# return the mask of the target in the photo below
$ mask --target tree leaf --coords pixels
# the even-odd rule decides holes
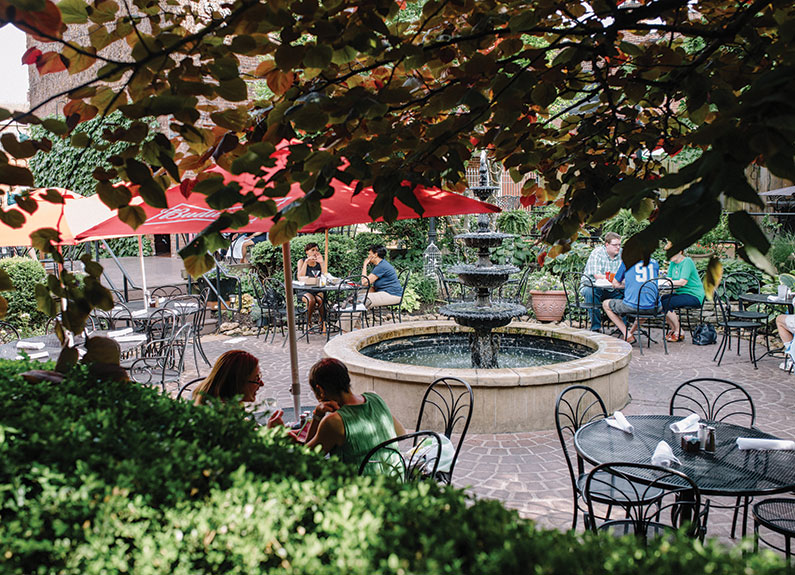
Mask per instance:
[[[20,210],[14,209],[6,211],[0,210],[0,220],[4,224],[15,229],[21,228],[27,220]]]
[[[753,218],[746,211],[739,211],[729,214],[728,219],[729,228],[733,236],[742,242],[747,247],[753,247],[758,253],[765,254],[770,248],[770,244],[767,238]]]
[[[78,351],[75,347],[63,347],[56,363],[55,370],[64,374],[70,371],[73,366],[77,364],[79,357]]]
[[[216,262],[210,254],[204,253],[205,254],[187,256],[183,259],[186,271],[193,277],[197,278],[214,268]]]
[[[64,23],[71,24],[82,24],[88,22],[88,12],[86,3],[82,0],[61,0],[58,5]]]
[[[295,76],[292,72],[283,72],[275,70],[268,75],[266,81],[269,88],[277,95],[283,95],[293,84]]]
[[[105,181],[97,183],[96,188],[102,202],[112,209],[118,209],[123,206],[127,206],[132,198],[132,194],[126,186],[120,185],[115,186]]]
[[[21,186],[34,187],[34,181],[33,176],[27,168],[5,163],[6,164],[0,163],[0,183],[12,186]]]
[[[105,337],[90,337],[86,339],[85,347],[87,352],[82,359],[82,363],[90,364],[99,363],[119,365],[120,361],[120,349],[119,345],[115,340]]]
[[[50,203],[59,204],[64,204],[65,202],[64,198],[58,190],[52,188],[48,188],[41,196],[44,200]]]
[[[242,78],[238,77],[233,79],[220,81],[218,86],[216,88],[217,95],[225,100],[233,102],[243,101],[248,98],[248,90],[246,82]]]
[[[1,295],[0,296],[0,318],[4,318],[8,310],[8,302],[6,298]]]
[[[143,209],[139,206],[126,206],[119,208],[118,213],[119,219],[131,227],[131,228],[136,229],[146,221],[146,215]]]
[[[16,290],[9,275],[5,269],[0,268],[0,291]]]
[[[30,158],[37,152],[37,148],[33,140],[26,140],[19,142],[14,134],[9,132],[5,132],[0,137],[0,143],[2,143],[2,148],[14,157],[18,159]]]
[[[273,245],[280,245],[289,241],[297,235],[298,225],[294,222],[283,217],[274,224],[269,231],[268,238]]]
[[[712,301],[715,289],[719,286],[722,278],[723,267],[719,258],[712,256],[709,262],[704,276],[703,283],[707,299]]]

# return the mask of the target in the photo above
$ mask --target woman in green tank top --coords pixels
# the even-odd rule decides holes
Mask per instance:
[[[321,445],[324,452],[339,456],[343,461],[358,465],[371,449],[384,441],[406,433],[399,421],[393,416],[383,399],[375,393],[367,392],[356,394],[351,390],[350,379],[346,366],[336,359],[326,358],[314,364],[310,371],[309,382],[320,404],[315,408],[305,444],[310,447]],[[283,424],[282,418],[283,412],[279,410],[269,419],[268,427]]]

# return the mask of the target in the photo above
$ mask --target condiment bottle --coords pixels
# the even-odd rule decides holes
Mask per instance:
[[[716,449],[716,436],[714,427],[710,426],[711,427],[707,427],[707,435],[706,442],[704,450],[709,453],[714,453]]]
[[[704,423],[699,423],[698,436],[700,447],[701,449],[705,449],[706,445],[707,437],[707,425]]]

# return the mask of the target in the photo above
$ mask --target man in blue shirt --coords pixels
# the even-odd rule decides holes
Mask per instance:
[[[641,290],[645,282],[659,276],[659,264],[652,258],[647,266],[641,261],[627,269],[623,261],[621,264],[612,283],[615,288],[624,288],[624,298],[607,300],[603,302],[603,308],[605,312],[621,333],[625,340],[632,344],[635,340],[634,335],[628,334],[626,326],[620,316],[635,314],[639,310],[661,310],[656,282],[649,283]],[[635,331],[634,325],[631,331]]]

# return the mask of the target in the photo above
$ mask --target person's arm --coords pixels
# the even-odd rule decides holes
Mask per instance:
[[[593,280],[597,279],[601,279],[605,277],[605,275],[601,273],[598,273],[597,266],[597,259],[596,252],[597,248],[592,251],[587,260],[583,274],[587,276]]]
[[[315,408],[313,412],[313,416],[306,437],[305,442],[307,443],[312,440],[316,434],[321,421],[329,413],[333,413],[339,409],[339,406],[336,401],[320,402]]]
[[[328,270],[327,263],[322,254],[319,254],[316,261],[320,263],[321,265],[321,270],[322,274],[326,275],[328,274]]]
[[[341,446],[345,440],[345,434],[344,425],[339,414],[335,413],[330,413],[321,420],[313,437],[306,443],[307,447],[312,448],[321,444],[324,453],[328,453],[335,448]]]
[[[611,281],[614,288],[619,289],[624,288],[625,284],[624,280],[626,272],[626,268],[622,262],[619,267],[619,269],[616,274]]]
[[[370,260],[369,255],[364,261],[361,273],[361,276],[366,277],[368,277],[367,268],[367,267],[370,262]]]
[[[306,271],[307,266],[307,262],[306,258],[304,258],[299,260],[298,264],[297,273],[297,278],[306,277],[307,274]]]
[[[405,435],[407,433],[405,429],[401,423],[397,418],[393,416],[393,422],[395,430],[396,435],[399,436]]]

